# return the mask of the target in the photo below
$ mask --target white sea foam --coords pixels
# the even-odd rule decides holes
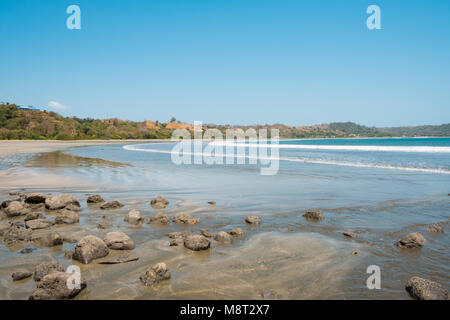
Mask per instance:
[[[414,172],[418,172],[440,174],[450,174],[450,170],[446,169],[434,168],[410,167],[389,165],[381,164],[367,163],[357,162],[350,162],[329,160],[306,158],[296,157],[298,158],[290,157],[280,157],[276,158],[270,157],[263,157],[259,156],[259,159],[275,160],[302,163],[342,166],[348,167],[371,168],[377,169],[396,170]],[[122,147],[123,149],[131,151],[171,154],[172,150],[162,150],[145,148],[141,148],[140,145],[127,145]],[[233,155],[236,157],[251,158],[255,158],[248,155]],[[188,152],[187,154],[192,156],[197,155],[201,155],[201,153]]]

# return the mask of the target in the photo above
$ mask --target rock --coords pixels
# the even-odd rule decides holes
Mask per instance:
[[[1,203],[1,208],[5,209],[6,208],[8,207],[11,202],[21,202],[21,198],[16,198],[18,199],[12,199],[6,200]]]
[[[67,210],[71,211],[80,212],[83,210],[82,208],[73,204],[70,204],[67,206],[62,210]]]
[[[24,198],[24,202],[34,204],[45,203],[46,199],[51,196],[39,193],[28,193],[30,194],[25,194]]]
[[[25,203],[24,206],[24,208],[32,211],[41,211],[45,208],[45,204],[43,203],[39,203],[35,204],[31,203]]]
[[[420,233],[416,232],[415,233],[411,233],[397,242],[396,243],[397,246],[401,248],[419,248],[423,247],[426,243],[427,241]]]
[[[356,238],[357,236],[355,232],[350,231],[346,230],[348,231],[343,231],[342,234],[346,237],[352,238]]]
[[[7,220],[0,220],[0,236],[4,236],[3,235],[6,231],[10,229],[11,225]]]
[[[245,220],[246,223],[253,225],[259,225],[261,222],[261,218],[258,216],[247,216]]]
[[[174,223],[185,224],[195,224],[201,221],[198,218],[196,219],[192,218],[192,216],[188,213],[180,213],[173,217],[173,221]]]
[[[11,191],[13,192],[9,192],[10,197],[11,196],[14,196],[25,197],[25,194],[17,191]]]
[[[84,264],[89,264],[92,260],[104,257],[109,254],[109,250],[107,246],[102,239],[95,236],[90,235],[82,238],[77,244],[73,255],[73,259],[78,260]]]
[[[227,243],[228,244],[232,243],[233,239],[233,238],[229,233],[222,231],[221,231],[214,235],[214,239],[219,242],[223,243]]]
[[[3,233],[4,238],[4,242],[8,245],[11,245],[18,242],[26,242],[31,240],[32,230],[30,229],[25,229],[22,225],[18,224],[11,224],[9,228]]]
[[[108,221],[106,216],[102,216],[102,221],[99,225],[98,223],[98,228],[101,229],[107,229],[112,227],[112,223],[111,223]]]
[[[205,250],[210,248],[210,240],[207,238],[201,235],[190,235],[185,238],[184,242],[184,246],[189,249],[195,251]]]
[[[176,239],[171,239],[169,242],[169,246],[180,246],[184,244],[184,239],[182,238],[174,238]]]
[[[66,251],[64,254],[64,259],[68,260],[72,260],[73,256],[74,251],[73,253],[73,251]]]
[[[208,201],[208,204],[212,205],[216,205],[216,202],[214,201]]]
[[[173,239],[177,239],[181,238],[183,239],[191,235],[191,232],[189,231],[182,231],[180,232],[173,232],[168,234],[169,238]]]
[[[165,263],[159,263],[155,265],[154,265],[149,269],[142,275],[140,277],[141,282],[146,286],[151,286],[156,284],[164,280],[170,279],[171,275]]]
[[[40,212],[38,212],[34,211],[29,213],[25,216],[24,221],[27,221],[39,219],[44,219],[44,215]]]
[[[29,228],[33,230],[49,228],[50,227],[54,224],[53,222],[48,220],[44,218],[45,219],[41,219],[29,220],[25,222],[26,228]]]
[[[27,254],[31,253],[36,249],[31,247],[27,247],[22,249],[18,252],[22,254]]]
[[[41,281],[37,284],[37,288],[28,299],[33,300],[52,300],[71,299],[78,295],[87,285],[85,279],[81,278],[80,284],[77,287],[76,285],[68,286],[68,283],[71,279],[72,273],[60,272],[54,272],[43,277]]]
[[[48,197],[45,201],[45,205],[47,209],[51,210],[55,210],[62,209],[72,204],[73,205],[79,207],[80,207],[80,204],[77,199],[72,196],[68,194],[63,194],[61,195],[54,196]]]
[[[156,198],[151,200],[150,203],[153,208],[158,210],[166,208],[169,203],[169,201],[165,198],[161,196],[158,195]]]
[[[17,271],[13,273],[12,272],[11,278],[12,276],[13,281],[17,281],[25,279],[30,277],[34,274],[33,273],[28,271],[24,271],[20,270],[22,271]]]
[[[120,255],[120,256],[114,259],[106,261],[102,261],[98,263],[100,264],[113,264],[126,263],[135,261],[139,260],[139,257],[135,256],[131,256],[128,254],[123,254],[125,255]]]
[[[235,228],[231,230],[228,233],[233,236],[238,237],[240,237],[244,235],[244,231],[240,228]]]
[[[150,218],[149,224],[150,223],[152,223],[166,225],[170,224],[170,218],[165,214],[161,212],[155,216]]]
[[[63,240],[59,233],[51,231],[44,231],[43,229],[43,232],[38,232],[36,231],[32,233],[31,237],[31,241],[33,241],[37,246],[42,247],[51,247],[63,244]]]
[[[443,288],[441,284],[425,279],[416,276],[409,279],[406,286],[406,290],[413,298],[421,300],[448,300],[448,291],[444,288]]]
[[[33,279],[37,282],[41,281],[45,276],[51,273],[64,271],[64,270],[63,266],[59,263],[55,261],[53,262],[45,262],[38,265],[34,268],[33,277]]]
[[[132,224],[136,224],[134,225],[141,223],[143,220],[144,219],[142,215],[138,210],[134,209],[127,214],[127,215],[124,220],[129,223]]]
[[[444,231],[443,227],[440,224],[436,223],[434,224],[432,224],[428,226],[427,231],[430,233],[443,233]]]
[[[306,211],[303,215],[306,219],[311,221],[318,222],[324,219],[324,218],[321,211],[320,210],[310,209],[308,210],[306,210]]]
[[[90,204],[103,203],[105,202],[103,198],[99,195],[92,195],[87,198],[87,203]]]
[[[30,212],[28,211],[30,210],[26,209],[22,203],[18,201],[13,201],[9,203],[9,204],[4,210],[5,213],[7,217],[14,217],[24,215],[25,215]]]
[[[104,204],[103,205],[99,207],[104,210],[112,210],[121,208],[125,205],[122,204],[118,201],[111,201],[113,202],[109,202]]]
[[[55,224],[74,224],[79,222],[79,214],[76,212],[70,210],[64,209],[59,214],[55,219]]]
[[[111,249],[116,250],[131,250],[135,248],[135,245],[133,241],[129,236],[122,232],[118,231],[113,231],[115,232],[109,232],[104,239],[105,244]]]
[[[206,229],[201,229],[200,231],[201,235],[206,236],[204,237],[211,238],[212,236],[212,234]]]

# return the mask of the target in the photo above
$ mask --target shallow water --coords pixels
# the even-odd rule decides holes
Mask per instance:
[[[95,263],[80,267],[88,282],[88,289],[77,298],[84,299],[233,298],[259,298],[262,291],[270,290],[280,299],[409,299],[403,287],[409,278],[416,275],[436,281],[450,288],[450,238],[447,233],[433,234],[425,232],[429,223],[441,222],[447,230],[449,223],[450,153],[437,148],[450,148],[450,139],[375,139],[283,141],[280,146],[280,165],[278,175],[262,176],[257,165],[173,165],[168,154],[174,144],[167,143],[125,146],[115,145],[74,148],[67,151],[16,157],[1,165],[11,178],[30,171],[38,177],[53,177],[82,180],[84,184],[39,184],[39,179],[28,189],[54,193],[70,192],[84,203],[79,225],[54,228],[60,232],[80,236],[88,234],[102,236],[111,230],[99,231],[96,227],[105,213],[114,225],[132,237],[137,246],[134,252],[140,257],[139,261],[116,265],[99,265]],[[12,284],[10,274],[17,266],[30,267],[41,261],[56,259],[68,266],[71,262],[63,259],[64,251],[70,250],[75,244],[66,243],[60,248],[41,248],[28,255],[18,253],[19,248],[0,247],[0,298],[26,298],[35,287],[32,280]],[[208,252],[190,252],[186,249],[169,247],[167,234],[172,231],[208,229],[213,233],[235,227],[242,227],[246,235],[228,247],[215,243]],[[128,226],[122,219],[131,208],[138,208],[147,217],[157,214],[148,201],[159,193],[170,200],[169,206],[163,211],[171,216],[183,210],[201,218],[201,223],[193,226],[175,226],[159,227],[147,224],[137,227]],[[167,262],[173,277],[156,288],[143,288],[138,279],[147,266],[161,261]],[[119,200],[125,204],[124,208],[108,212],[84,205],[88,192],[99,192],[107,200]],[[423,249],[409,251],[399,249],[392,244],[403,236],[414,231],[421,232],[428,241]],[[366,288],[367,267],[374,264],[381,268],[381,290],[370,290]],[[302,218],[303,211],[312,208],[323,209],[325,219],[318,224]],[[261,215],[264,221],[260,227],[249,227],[243,222],[246,215]],[[346,239],[340,234],[344,230],[355,230],[359,236],[354,239]],[[399,147],[399,150],[361,150],[359,147]],[[3,199],[14,184],[3,183]],[[209,199],[218,202],[215,206],[207,205]],[[333,146],[331,150],[314,146]]]

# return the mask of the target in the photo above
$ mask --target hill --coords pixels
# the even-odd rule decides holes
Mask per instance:
[[[47,139],[66,140],[89,139],[169,139],[174,129],[183,128],[192,131],[193,126],[173,119],[167,123],[161,123],[157,121],[146,120],[141,122],[128,121],[115,118],[101,120],[88,118],[84,119],[73,117],[64,117],[54,112],[35,110],[24,110],[13,104],[0,104],[0,139]],[[379,128],[363,126],[351,122],[323,124],[312,126],[289,126],[281,124],[250,126],[234,126],[209,124],[203,125],[204,129],[215,128],[223,132],[230,128],[239,128],[246,130],[250,128],[259,129],[263,128],[270,129],[274,128],[279,129],[281,138],[314,138],[355,137],[428,136],[450,136],[450,123],[437,126],[400,127],[392,128]]]

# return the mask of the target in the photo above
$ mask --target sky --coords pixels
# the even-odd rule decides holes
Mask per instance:
[[[146,0],[0,0],[0,101],[41,107],[68,116],[99,118],[117,118],[139,121],[150,119],[165,122],[174,117],[181,121],[240,125],[283,123],[289,125],[309,125],[333,122],[350,121],[365,125],[382,127],[450,123],[450,1],[362,0]],[[368,5],[379,5],[381,12],[381,29],[369,30],[366,25]],[[69,5],[79,5],[81,12],[81,29],[69,30],[65,24],[70,15],[65,12]]]

